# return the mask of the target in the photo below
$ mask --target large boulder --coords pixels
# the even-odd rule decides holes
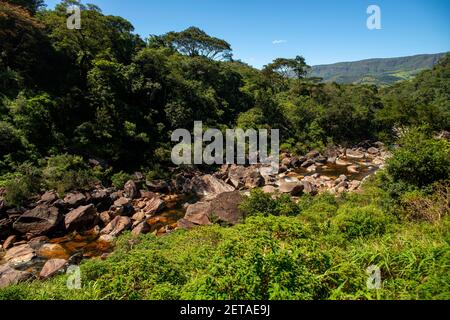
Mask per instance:
[[[170,187],[169,183],[163,180],[153,180],[151,181],[146,181],[146,185],[149,191],[156,192],[165,193],[163,192],[168,192]]]
[[[165,207],[165,203],[158,195],[154,194],[153,193],[153,197],[152,197],[145,202],[145,206],[142,210],[145,214],[150,215],[152,215],[161,212],[164,207]]]
[[[234,191],[234,188],[223,181],[218,179],[213,176],[208,174],[200,177],[195,176],[184,184],[183,190],[187,193],[192,193],[197,195],[211,198],[221,193],[230,192]]]
[[[63,259],[51,259],[47,261],[46,262],[41,271],[39,276],[42,278],[46,279],[51,277],[56,274],[66,266],[67,262],[67,260]]]
[[[20,271],[15,269],[6,264],[4,265],[0,265],[0,288],[4,288],[8,286],[13,285],[26,280],[32,276],[30,272]]]
[[[23,234],[30,234],[36,236],[43,235],[51,231],[56,228],[61,220],[61,216],[57,207],[49,207],[46,205],[40,205],[29,211],[27,211],[23,214],[14,222],[13,227],[15,230]]]
[[[131,226],[132,222],[130,218],[126,216],[117,216],[103,229],[100,232],[101,235],[107,235],[113,237],[114,237],[120,234],[124,231],[128,230]]]
[[[84,231],[90,229],[95,225],[97,218],[97,211],[93,204],[88,205],[79,207],[69,212],[65,217],[65,226],[68,231]]]
[[[22,267],[30,264],[32,260],[36,257],[36,254],[33,248],[28,244],[23,244],[21,245],[15,246],[8,250],[3,258],[4,262],[5,261],[10,265],[16,267]]]
[[[209,225],[213,223],[223,223],[233,225],[241,221],[243,217],[242,213],[238,207],[242,200],[242,197],[239,191],[220,193],[217,197],[211,200],[207,201],[198,202],[194,204],[188,205],[184,219],[184,220],[192,223],[196,225]]]
[[[77,207],[85,203],[86,199],[86,197],[83,193],[79,192],[71,192],[73,193],[68,193],[64,198],[64,203],[65,203],[70,207]]]
[[[302,183],[295,181],[287,181],[283,179],[283,180],[280,181],[279,186],[279,191],[280,193],[289,194],[293,196],[298,196],[302,194],[303,192],[304,187]]]

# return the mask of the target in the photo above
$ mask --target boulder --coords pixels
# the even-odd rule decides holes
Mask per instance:
[[[259,171],[256,170],[252,172],[245,178],[245,187],[249,189],[252,189],[256,188],[261,187],[265,184],[265,180],[264,178]]]
[[[365,156],[364,152],[358,151],[359,150],[350,149],[346,149],[346,156],[349,158],[359,159],[363,159]]]
[[[41,204],[50,204],[59,199],[59,197],[57,193],[53,191],[46,191],[40,198],[40,199],[38,203]]]
[[[154,196],[150,199],[146,201],[145,206],[142,210],[146,215],[152,215],[160,212],[164,209],[165,205],[165,203],[158,195],[154,194]]]
[[[148,181],[147,180],[146,185],[149,191],[164,193],[169,191],[170,187],[169,183],[163,180],[151,180],[153,181]]]
[[[183,218],[177,221],[177,228],[182,229],[189,230],[197,226],[196,224],[190,221]]]
[[[51,277],[56,274],[66,266],[67,262],[67,260],[63,259],[51,259],[47,261],[46,261],[40,273],[40,278],[46,279]]]
[[[146,221],[143,221],[139,223],[132,229],[131,233],[136,236],[140,235],[141,234],[145,234],[149,232],[150,231],[150,227],[147,223]]]
[[[135,182],[132,180],[130,180],[126,182],[124,186],[124,194],[127,198],[132,199],[134,199],[139,196],[138,189]]]
[[[79,192],[71,192],[73,193],[69,193],[63,198],[64,203],[71,207],[77,207],[85,203],[86,199],[86,197],[83,193]]]
[[[114,237],[129,229],[131,227],[132,223],[130,218],[125,216],[117,216],[103,229],[100,232],[101,235],[108,235]]]
[[[111,221],[111,217],[108,211],[104,211],[100,213],[99,212],[98,216],[100,220],[103,224],[105,226]]]
[[[187,193],[192,193],[197,195],[211,198],[217,195],[222,193],[234,191],[234,188],[223,181],[218,179],[213,176],[208,174],[200,177],[195,176],[191,179],[183,186],[183,190]]]
[[[27,244],[23,244],[21,245],[15,246],[8,250],[3,258],[3,260],[7,262],[11,266],[17,267],[21,267],[29,264],[36,256],[35,252],[31,246]]]
[[[280,183],[279,188],[280,193],[290,194],[290,195],[294,196],[298,196],[302,194],[304,187],[302,183],[298,182],[289,182],[283,179]]]
[[[69,212],[65,217],[65,226],[68,231],[83,231],[91,229],[95,224],[97,220],[97,211],[93,204],[88,205],[79,207]]]
[[[209,225],[213,223],[224,223],[232,225],[236,224],[242,220],[243,216],[238,207],[242,200],[241,194],[237,191],[220,193],[217,197],[209,201],[198,202],[194,204],[188,205],[184,219],[196,225]]]
[[[378,148],[372,147],[370,147],[367,151],[368,153],[372,155],[376,155],[380,152]]]
[[[32,276],[30,272],[20,271],[15,269],[6,264],[4,265],[0,265],[0,288],[4,288],[8,286],[13,285],[26,280]]]
[[[129,215],[133,213],[134,212],[134,208],[133,207],[130,199],[123,197],[118,198],[120,199],[115,200],[113,205],[112,212],[113,210],[116,214],[123,215]]]
[[[31,210],[27,211],[23,214],[14,222],[13,227],[15,230],[23,234],[30,234],[36,236],[43,235],[51,231],[58,226],[61,219],[61,216],[58,209],[55,207],[49,207],[46,205],[40,205]]]

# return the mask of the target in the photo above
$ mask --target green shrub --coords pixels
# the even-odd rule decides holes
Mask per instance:
[[[43,170],[43,177],[47,188],[55,190],[61,195],[70,190],[84,190],[90,188],[98,182],[91,169],[81,157],[67,154],[63,154],[50,157],[47,161],[46,167]]]
[[[132,178],[132,176],[122,171],[116,173],[111,177],[111,181],[113,186],[118,189],[122,189],[123,188],[125,183]]]
[[[375,206],[371,205],[364,207],[355,206],[351,204],[347,204],[340,207],[337,212],[336,216],[332,220],[332,224],[343,234],[345,238],[350,239],[375,235],[381,235],[385,233],[386,227],[390,222],[390,218]]]
[[[260,189],[253,189],[249,197],[245,197],[241,204],[240,203],[240,208],[245,215],[246,216],[260,215],[264,216],[273,215],[278,216],[282,215],[285,216],[298,215],[298,207],[291,197],[287,195],[283,195],[278,197],[274,199],[272,194],[265,193]]]
[[[444,181],[450,178],[450,142],[431,138],[420,129],[411,129],[400,141],[400,148],[394,151],[393,157],[387,161],[387,171],[395,183],[403,184],[402,188],[407,188],[407,185],[420,188],[437,181]]]
[[[6,188],[6,193],[5,200],[8,205],[19,207],[22,204],[24,200],[39,192],[42,186],[42,174],[41,170],[29,163],[24,163],[19,166],[15,173],[3,176],[0,184]]]

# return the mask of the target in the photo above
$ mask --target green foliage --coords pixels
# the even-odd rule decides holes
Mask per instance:
[[[48,189],[49,188],[55,190],[61,195],[71,190],[83,190],[92,188],[98,181],[92,171],[82,157],[65,154],[53,156],[48,159],[46,166],[43,170],[43,178]]]
[[[387,162],[387,171],[395,183],[402,183],[420,188],[437,181],[444,181],[450,178],[450,144],[448,141],[431,138],[425,133],[418,129],[412,129],[399,141],[400,147],[394,151],[393,157]]]
[[[7,174],[1,177],[0,186],[5,187],[6,191],[5,202],[6,200],[7,205],[19,207],[22,203],[22,202],[36,193],[39,192],[42,186],[42,174],[41,170],[26,162],[19,166],[14,174]]]
[[[126,173],[122,171],[121,171],[112,175],[111,179],[112,183],[112,184],[115,188],[119,189],[123,188],[124,184],[132,178],[131,175]]]
[[[332,221],[332,225],[336,226],[346,239],[351,239],[359,237],[364,237],[372,235],[383,235],[385,231],[386,226],[389,222],[389,217],[384,214],[380,209],[375,206],[355,207],[351,204],[349,205],[340,207],[336,214],[336,216]]]
[[[260,215],[264,216],[271,215],[280,216],[278,215],[286,216],[290,216],[298,214],[298,208],[291,198],[287,195],[283,195],[274,199],[272,194],[265,193],[260,189],[253,189],[249,197],[244,198],[243,202],[240,204],[240,208],[246,216]]]

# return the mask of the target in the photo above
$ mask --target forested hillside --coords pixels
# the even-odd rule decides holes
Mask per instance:
[[[431,70],[422,71],[413,79],[382,88],[372,84],[321,83],[308,76],[308,63],[302,56],[277,58],[260,70],[234,59],[231,44],[196,27],[140,38],[126,19],[103,14],[100,8],[70,0],[64,0],[53,10],[44,9],[40,0],[9,0],[0,2],[0,288],[0,299],[381,299],[449,299],[449,253],[450,105],[450,55],[400,60],[400,71],[419,70],[441,59]],[[195,121],[203,121],[204,128],[255,128],[280,129],[282,170],[277,176],[263,177],[258,168],[239,166],[175,166],[171,161],[171,132],[181,127],[191,131]],[[81,290],[66,290],[67,275],[56,275],[70,264],[92,257],[98,258],[81,262],[83,281]],[[373,291],[366,287],[366,270],[371,264],[381,267],[383,288]],[[73,3],[81,6],[82,29],[68,29],[66,8]],[[361,71],[372,77],[372,63],[344,73],[350,83],[359,81]],[[376,66],[377,75],[391,73],[389,60]],[[41,263],[52,260],[51,268]]]
[[[430,69],[446,55],[444,52],[437,54],[425,54],[405,57],[393,58],[369,59],[360,61],[348,62],[344,62],[327,65],[321,65],[313,66],[309,73],[310,76],[322,78],[324,82],[329,82],[363,84],[372,84],[384,86],[393,84],[403,80],[407,80],[412,78],[422,71]]]

